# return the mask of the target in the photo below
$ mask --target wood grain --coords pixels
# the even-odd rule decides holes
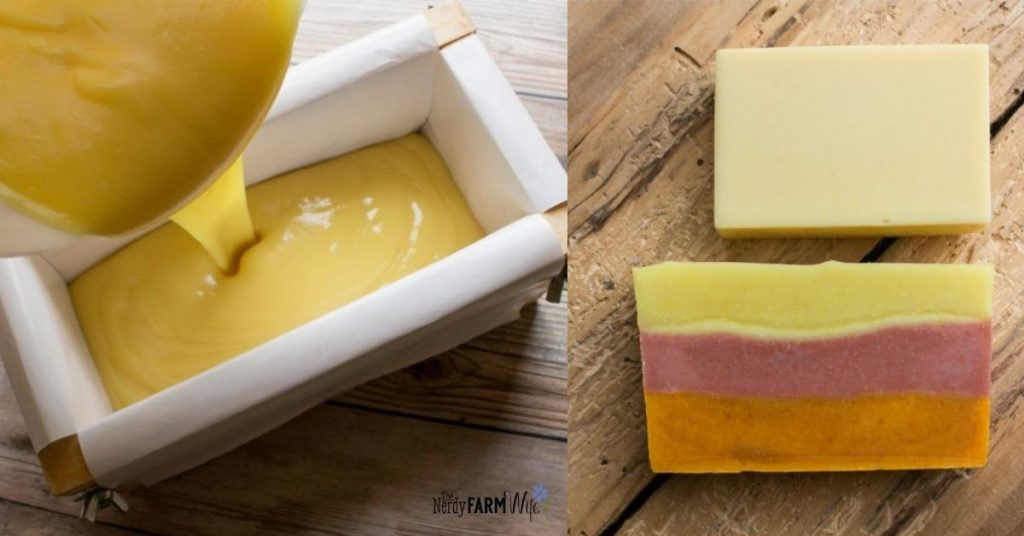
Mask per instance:
[[[359,406],[484,426],[560,439],[566,438],[567,399],[566,394],[566,313],[564,305],[541,301],[524,309],[522,319],[499,328],[440,356],[377,380],[336,398],[338,402]]]
[[[749,526],[699,516],[691,525],[685,521],[699,506],[683,507],[682,502],[703,495],[709,479],[676,477],[655,479],[648,466],[630,267],[666,260],[717,260],[808,263],[832,259],[853,262],[875,257],[882,249],[876,239],[724,241],[714,232],[712,218],[714,50],[724,47],[873,43],[989,42],[991,46],[991,113],[994,121],[1015,104],[1024,72],[1022,6],[1020,2],[822,2],[725,1],[675,3],[675,16],[657,15],[669,29],[656,31],[664,36],[641,57],[629,52],[617,62],[631,66],[628,74],[610,77],[607,88],[577,90],[576,83],[601,83],[600,76],[577,77],[577,69],[591,69],[577,61],[577,41],[571,41],[570,180],[570,388],[569,445],[571,533],[596,535],[625,523],[635,533],[663,528],[670,533],[744,533],[762,525],[800,533],[799,510],[759,505],[789,486],[808,501],[818,501],[841,515],[849,489],[835,483],[837,491],[808,487],[795,477],[783,477],[738,493],[726,506]],[[615,6],[571,3],[572,35],[601,35],[609,51],[628,50],[629,28],[619,34],[620,21],[628,26],[645,16],[617,17]],[[902,493],[896,481],[881,485],[883,502],[869,506],[889,510],[894,521],[902,517],[898,497],[918,493],[918,483],[904,483]],[[845,530],[885,533],[885,522],[870,526],[844,525]],[[806,478],[828,482],[858,477],[816,475]],[[660,522],[644,512],[659,512],[674,523]],[[764,525],[774,518],[794,525]],[[684,487],[693,493],[674,500]],[[651,504],[666,505],[662,508],[642,504],[652,494]]]
[[[570,28],[569,35],[572,51],[569,61],[569,75],[573,93],[569,108],[574,147],[586,135],[601,118],[598,108],[611,99],[612,95],[645,57],[662,41],[684,14],[696,7],[696,2],[653,1],[645,3],[643,9],[637,9],[635,4],[616,1],[576,1],[569,3]],[[608,36],[608,30],[614,30],[614,36]]]
[[[555,154],[565,166],[568,151],[567,146],[567,109],[565,100],[550,98],[538,97],[520,93],[519,97],[530,115],[539,128],[544,137]]]
[[[567,96],[566,79],[567,52],[566,37],[566,8],[564,2],[545,0],[526,0],[515,2],[503,2],[499,0],[463,0],[462,4],[478,30],[478,34],[492,56],[517,92],[565,100]],[[407,17],[421,13],[434,2],[427,0],[375,0],[371,2],[355,2],[351,0],[310,0],[303,15],[293,54],[293,62],[300,62],[323,53],[338,46]]]
[[[556,154],[564,161],[567,154],[567,81],[566,8],[564,2],[553,0],[530,0],[519,2],[503,2],[499,0],[466,0],[461,2],[477,29],[477,34],[515,90]],[[377,0],[373,2],[354,2],[350,0],[310,0],[303,15],[293,53],[293,63],[304,61],[405,18],[421,13],[434,3],[426,0]]]
[[[436,42],[442,48],[455,41],[475,32],[475,27],[459,2],[445,2],[432,7],[424,13],[433,31]]]
[[[125,492],[132,509],[127,515],[104,510],[98,518],[103,524],[155,533],[196,535],[308,533],[323,534],[378,534],[383,531],[422,534],[492,534],[495,529],[508,534],[544,534],[564,531],[565,489],[565,442],[445,424],[324,404],[278,429],[210,463],[155,486]],[[70,515],[78,513],[76,503],[49,495],[43,476],[24,435],[8,435],[14,428],[4,425],[0,442],[0,489],[5,500]],[[504,489],[525,490],[542,483],[551,491],[550,513],[539,515],[532,521],[506,516],[467,515],[461,519],[432,513],[433,497],[445,490],[460,496],[500,494]],[[7,422],[21,418],[10,403],[10,387],[0,383],[0,418]]]
[[[126,536],[134,532],[114,527],[100,524],[92,525],[84,523],[74,517],[54,513],[44,510],[0,499],[0,536],[54,536],[72,534],[84,536]]]

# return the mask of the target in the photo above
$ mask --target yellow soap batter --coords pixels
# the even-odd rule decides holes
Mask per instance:
[[[184,380],[431,263],[481,238],[483,233],[435,149],[425,137],[415,134],[329,160],[255,185],[248,190],[248,203],[259,241],[243,253],[236,275],[225,275],[201,246],[176,224],[166,224],[84,272],[69,285],[78,318],[113,406],[119,409]]]
[[[257,241],[255,230],[247,207],[243,163],[241,158],[216,180],[200,195],[181,210],[172,216],[171,220],[186,230],[207,252],[224,272],[231,273],[235,271],[237,261],[244,250]]]
[[[169,211],[237,156],[264,116],[286,71],[299,16],[299,0],[21,0],[0,2],[0,200],[54,227],[75,233],[114,234],[133,229]]]

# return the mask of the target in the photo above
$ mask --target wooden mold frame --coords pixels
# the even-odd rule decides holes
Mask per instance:
[[[89,470],[76,433],[50,443],[39,451],[38,456],[52,494],[56,496],[66,496],[95,489],[100,487]],[[435,37],[441,49],[476,32],[475,27],[459,2],[453,0],[428,9],[424,14],[433,31]],[[563,252],[567,251],[566,217],[567,213],[566,202],[542,214],[559,237]]]

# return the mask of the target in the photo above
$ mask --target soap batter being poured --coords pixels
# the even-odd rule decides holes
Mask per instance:
[[[299,0],[178,0],[170,3],[139,0],[36,0],[0,3],[0,156],[0,210],[11,209],[66,233],[107,235],[120,234],[165,218],[212,179],[228,170],[265,116],[287,69],[300,9]],[[241,182],[239,169],[225,181]],[[204,226],[196,224],[191,234],[202,235]],[[195,222],[186,215],[178,222],[189,226]]]
[[[235,275],[223,275],[200,247],[175,224],[164,225],[91,267],[71,282],[68,290],[97,369],[115,409],[122,408],[190,378],[433,263],[480,239],[484,234],[438,152],[424,135],[413,134],[320,162],[256,184],[249,189],[248,203],[260,241],[244,252]]]

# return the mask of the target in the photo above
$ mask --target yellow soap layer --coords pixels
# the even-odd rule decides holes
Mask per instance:
[[[799,399],[739,398],[687,393],[664,394],[645,392],[650,460],[653,471],[690,473],[756,471],[782,472],[975,467],[984,465],[987,459],[989,399],[925,394],[863,395],[848,399],[809,398]]]
[[[668,262],[634,269],[638,322],[642,331],[701,332],[711,328],[774,335],[781,330],[806,331],[816,330],[833,336],[847,331],[862,331],[890,323],[911,323],[914,317],[924,321],[963,321],[990,318],[993,270],[991,266],[954,264],[938,265],[881,263],[855,264],[831,262],[815,265],[789,265],[742,263],[701,263]]]
[[[769,49],[722,49],[716,53],[714,204],[715,227],[726,237],[940,234],[977,231],[990,221],[988,46],[980,44],[964,45],[800,47]]]
[[[75,233],[118,234],[150,221],[172,209],[236,157],[265,114],[287,69],[299,12],[298,0],[177,0],[173,2],[144,2],[129,0],[32,0],[0,3],[0,200],[50,225]]]
[[[197,242],[176,225],[166,224],[86,271],[70,284],[71,297],[96,365],[114,407],[121,408],[186,379],[429,264],[481,238],[483,234],[439,154],[425,137],[416,134],[351,153],[261,183],[248,189],[248,205],[260,241],[244,252],[236,275],[225,276]],[[301,361],[302,355],[284,357]]]

